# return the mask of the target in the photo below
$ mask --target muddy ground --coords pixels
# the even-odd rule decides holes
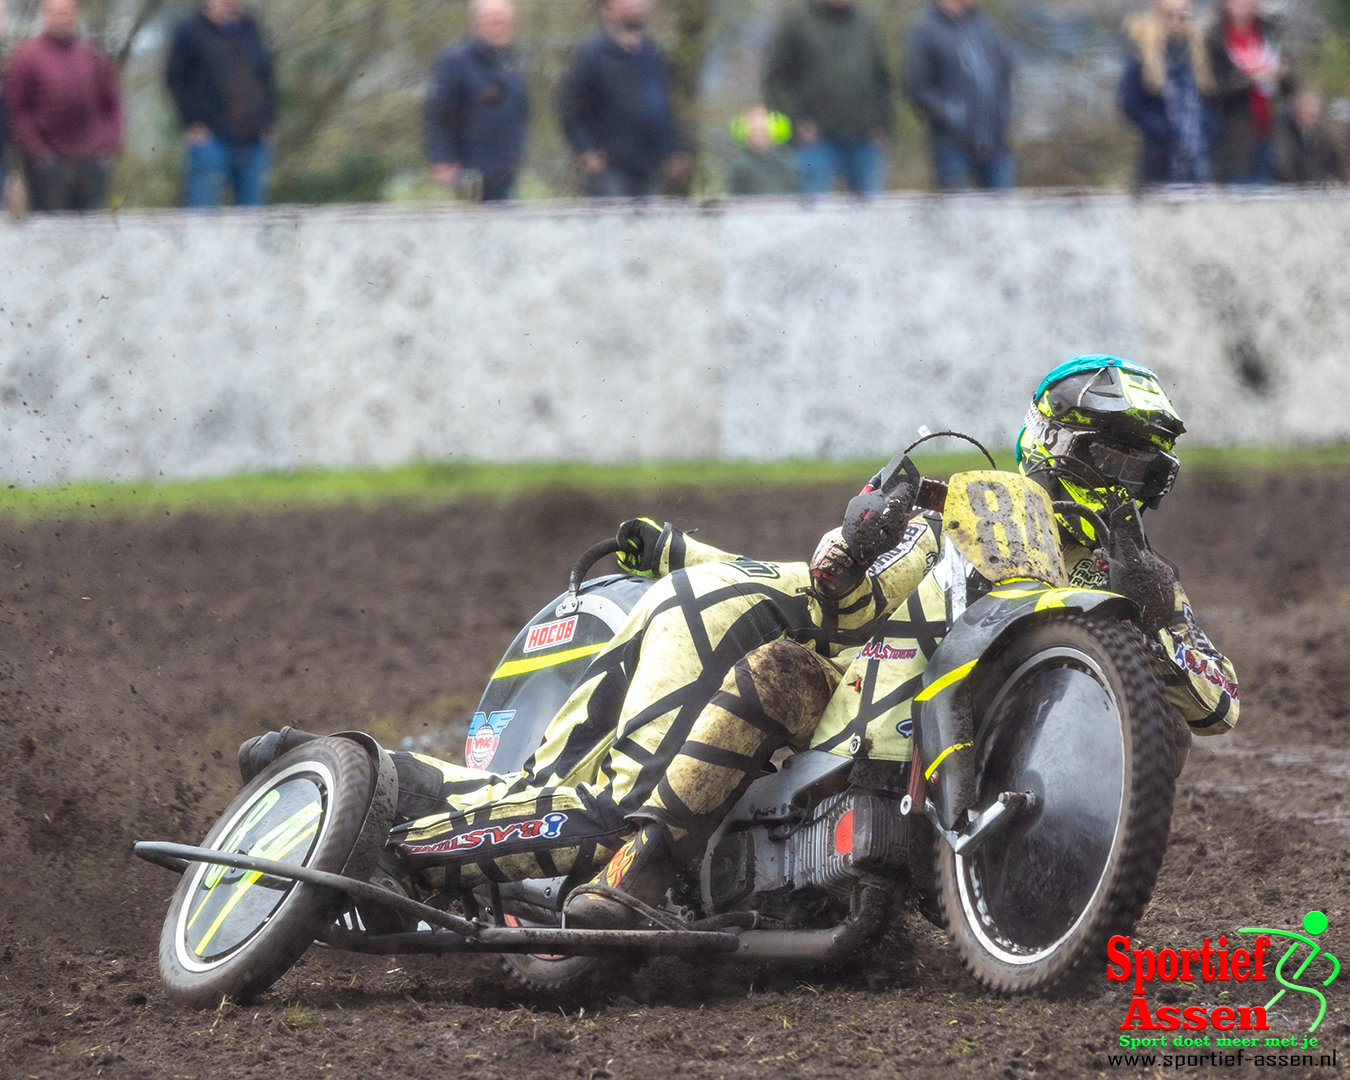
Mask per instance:
[[[891,1075],[1025,1078],[1162,1072],[1108,1063],[1129,998],[1103,978],[1072,1000],[992,1000],[965,976],[941,936],[913,912],[903,912],[867,963],[848,975],[709,970],[666,959],[561,1005],[511,991],[488,960],[365,959],[315,950],[254,1006],[199,1015],[169,1005],[159,988],[154,951],[174,876],[130,857],[135,838],[198,840],[235,789],[234,747],[250,734],[286,723],[323,731],[364,726],[392,746],[408,738],[454,757],[482,684],[518,626],[560,589],[575,554],[636,511],[668,519],[721,546],[766,558],[804,558],[853,492],[812,486],[705,496],[691,491],[593,497],[563,494],[443,507],[309,510],[233,518],[170,514],[134,519],[0,524],[0,852],[0,1076],[423,1076],[620,1078]],[[1180,565],[1203,624],[1235,660],[1242,685],[1243,717],[1237,734],[1198,744],[1180,784],[1170,847],[1153,903],[1135,936],[1157,947],[1190,946],[1248,924],[1295,928],[1310,907],[1328,913],[1327,949],[1350,957],[1350,760],[1345,737],[1350,709],[1350,478],[1346,473],[1187,477],[1151,526],[1156,546]],[[1350,990],[1333,985],[1319,1045],[1350,1058]],[[1184,1068],[1168,1074],[1339,1076],[1338,1068]],[[1303,1034],[1313,1018],[1303,994],[1271,1016],[1278,1034]],[[1178,1002],[1260,1003],[1210,987],[1179,985]]]

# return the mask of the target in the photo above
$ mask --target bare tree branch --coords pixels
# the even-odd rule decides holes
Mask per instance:
[[[119,71],[123,69],[130,55],[133,43],[140,32],[159,12],[163,7],[166,0],[142,0],[137,11],[126,37],[116,55],[116,64]]]

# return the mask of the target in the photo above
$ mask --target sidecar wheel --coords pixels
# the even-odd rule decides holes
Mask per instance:
[[[511,982],[537,992],[548,994],[557,994],[575,987],[604,966],[601,958],[590,956],[554,956],[523,954],[506,954],[501,957],[502,968]]]
[[[1167,845],[1176,769],[1171,709],[1143,639],[1131,626],[1065,613],[1021,635],[989,668],[976,693],[977,808],[987,806],[1003,791],[1032,791],[1039,800],[971,855],[957,857],[943,840],[937,842],[938,873],[946,927],[967,970],[986,988],[1004,994],[1052,991],[1104,966],[1108,938],[1130,934],[1149,901]]]
[[[562,994],[596,977],[623,970],[628,962],[621,958],[609,957],[532,954],[503,954],[500,959],[501,967],[511,983],[544,994]],[[509,926],[538,925],[520,920],[510,914],[504,919]]]
[[[192,1008],[216,1008],[224,997],[242,1005],[257,996],[285,973],[306,950],[319,929],[335,918],[345,904],[343,895],[324,888],[210,864],[191,863],[173,896],[161,936],[159,965],[169,999]],[[334,873],[342,871],[360,833],[375,784],[376,768],[367,750],[351,739],[335,737],[314,741],[287,753],[253,779],[227,808],[200,846],[254,855]],[[350,873],[361,877],[362,867],[346,867]]]

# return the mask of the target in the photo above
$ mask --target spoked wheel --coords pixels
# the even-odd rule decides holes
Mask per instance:
[[[1129,625],[1064,614],[1041,624],[1018,639],[985,675],[976,697],[977,808],[984,809],[1003,791],[1032,791],[1038,805],[1022,812],[973,854],[957,857],[945,842],[938,841],[938,872],[946,927],[966,967],[981,984],[1001,994],[1046,991],[1104,963],[1108,937],[1131,932],[1150,898],[1167,845],[1175,770],[1170,709],[1141,637]]]
[[[160,939],[160,969],[168,996],[177,1003],[196,1008],[215,1008],[225,996],[241,1004],[258,995],[286,972],[305,951],[319,929],[336,917],[345,901],[332,890],[248,871],[195,862],[189,866],[173,897]],[[361,877],[363,868],[346,866],[365,819],[375,781],[375,765],[361,744],[346,738],[324,738],[285,754],[250,782],[224,812],[201,846],[337,873],[344,870]]]

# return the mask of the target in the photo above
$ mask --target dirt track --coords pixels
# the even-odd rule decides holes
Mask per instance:
[[[482,683],[518,626],[561,587],[574,554],[636,511],[667,518],[724,547],[767,558],[804,558],[852,491],[812,487],[712,497],[549,496],[500,505],[293,512],[226,521],[197,516],[0,526],[0,762],[0,840],[8,862],[0,888],[0,1076],[345,1076],[604,1077],[853,1075],[1048,1077],[1141,1071],[1107,1064],[1129,996],[1105,981],[1074,1001],[989,1000],[963,975],[940,935],[906,911],[868,968],[842,980],[807,971],[770,980],[662,960],[563,1008],[510,993],[487,961],[369,960],[314,951],[255,1006],[202,1015],[170,1007],[159,990],[154,955],[173,876],[129,857],[134,838],[199,839],[235,788],[234,748],[247,736],[286,722],[319,731],[362,726],[393,746],[408,736],[454,757]],[[1244,704],[1238,734],[1197,745],[1179,787],[1172,841],[1154,902],[1135,936],[1157,947],[1185,947],[1250,924],[1295,928],[1310,907],[1329,914],[1328,950],[1350,957],[1350,757],[1345,736],[1350,705],[1350,475],[1320,472],[1308,478],[1186,479],[1150,528],[1156,546],[1180,565],[1203,624],[1237,664]],[[1350,996],[1344,979],[1331,988],[1319,1046],[1338,1049],[1338,1069],[1185,1068],[1170,1075],[1340,1075],[1350,1054]],[[1273,1034],[1305,1033],[1312,1016],[1302,1000],[1277,1007]],[[1211,987],[1177,984],[1176,1001],[1222,1003]]]

